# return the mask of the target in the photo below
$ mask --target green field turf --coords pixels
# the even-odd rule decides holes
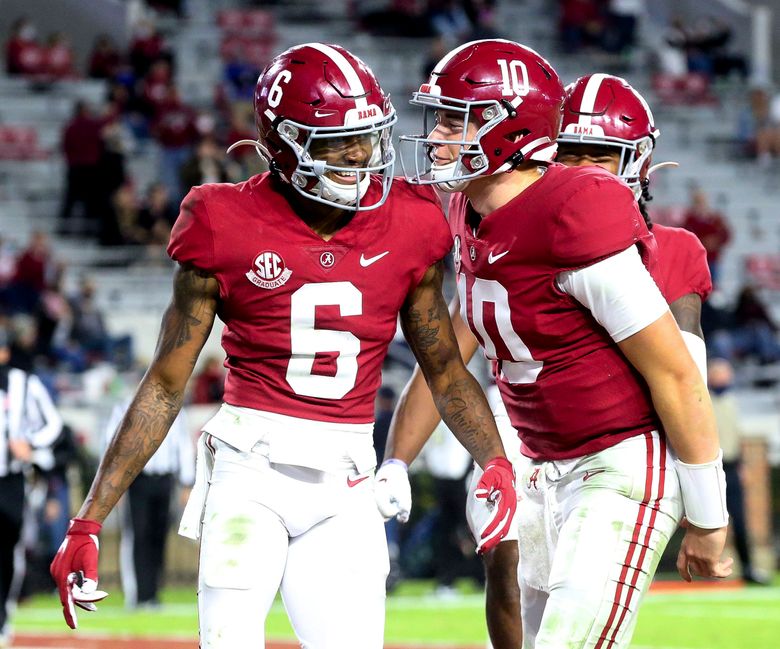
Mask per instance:
[[[651,594],[644,604],[632,647],[638,649],[775,649],[780,648],[780,578],[770,587],[723,591],[664,594]],[[387,643],[446,643],[481,644],[486,638],[482,595],[466,589],[457,597],[444,599],[435,597],[429,582],[404,583],[388,600],[386,635]],[[192,590],[166,589],[163,598],[164,605],[160,611],[125,611],[121,596],[113,595],[101,604],[97,614],[80,613],[80,630],[86,633],[104,633],[120,635],[155,635],[194,636],[197,630],[195,595]],[[66,630],[59,611],[59,603],[54,596],[38,596],[20,606],[15,617],[15,626],[18,632],[58,632]],[[282,606],[276,602],[267,622],[268,636],[281,639],[293,637]]]

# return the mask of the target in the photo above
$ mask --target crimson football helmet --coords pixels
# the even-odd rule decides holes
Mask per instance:
[[[392,128],[397,119],[395,110],[370,69],[358,58],[340,46],[317,43],[308,43],[289,49],[276,57],[261,74],[256,85],[254,103],[258,141],[243,140],[231,146],[251,143],[277,174],[303,196],[331,206],[357,211],[375,209],[385,202],[392,182],[395,154],[392,145]],[[371,158],[361,166],[336,166],[314,156],[321,143],[344,146],[356,139],[371,144]],[[381,196],[371,204],[362,203],[371,182],[381,184]],[[341,177],[345,182],[339,182],[333,177]]]
[[[564,89],[556,72],[546,60],[533,50],[512,41],[500,39],[471,41],[446,54],[434,68],[429,79],[413,96],[411,103],[424,108],[424,135],[402,137],[402,165],[408,181],[421,184],[438,184],[446,191],[461,191],[473,177],[507,172],[525,160],[548,162],[553,159],[557,148],[556,140],[561,123]],[[463,115],[463,135],[459,141],[436,137],[437,111]],[[445,164],[437,164],[433,155],[435,148],[442,145],[459,145],[459,153],[455,161]],[[476,133],[469,139],[467,135],[469,123],[476,127]],[[410,155],[415,156],[412,169],[409,160]],[[435,114],[433,125],[429,122],[431,113]]]
[[[656,127],[652,113],[646,101],[628,82],[619,77],[600,73],[581,77],[567,87],[562,128],[558,139],[559,143],[593,144],[618,148],[620,155],[617,175],[630,186],[638,198],[641,194],[641,183],[648,175],[649,160],[660,132]]]

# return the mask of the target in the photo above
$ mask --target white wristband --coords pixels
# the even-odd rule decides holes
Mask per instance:
[[[728,514],[726,504],[726,482],[722,459],[722,449],[715,460],[702,464],[686,464],[678,459],[674,460],[680,484],[686,517],[691,524],[702,529],[715,529],[725,527],[728,523]]]

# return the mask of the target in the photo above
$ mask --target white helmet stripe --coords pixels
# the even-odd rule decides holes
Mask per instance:
[[[321,52],[330,58],[334,62],[341,72],[349,85],[352,95],[355,96],[356,108],[363,109],[367,108],[367,99],[363,96],[366,92],[356,72],[350,63],[340,52],[329,46],[321,43],[308,43],[305,45]]]
[[[593,113],[597,96],[603,81],[608,75],[602,73],[598,73],[592,75],[587,84],[584,91],[581,104],[577,109],[580,114],[577,125],[589,127],[592,123],[591,113]]]

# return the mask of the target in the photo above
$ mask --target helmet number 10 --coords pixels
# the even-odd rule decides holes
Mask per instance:
[[[498,59],[497,62],[500,68],[502,77],[502,94],[505,96],[524,96],[528,94],[530,90],[527,67],[523,61],[517,60],[508,61],[505,59]]]

